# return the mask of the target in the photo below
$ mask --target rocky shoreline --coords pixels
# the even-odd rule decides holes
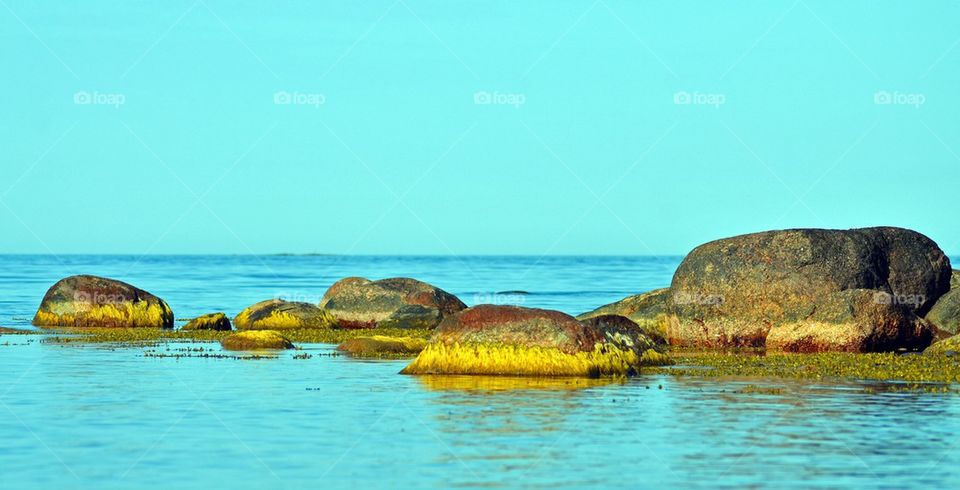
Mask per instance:
[[[226,350],[290,349],[297,342],[343,343],[340,350],[355,357],[415,358],[404,374],[448,374],[603,377],[630,375],[673,363],[671,354],[683,364],[691,362],[686,350],[711,353],[709,359],[736,359],[744,353],[729,354],[728,349],[758,349],[785,366],[788,353],[832,356],[893,364],[894,357],[923,357],[945,370],[936,380],[960,380],[955,354],[960,346],[960,272],[952,270],[949,259],[934,242],[920,233],[900,228],[883,227],[848,230],[801,229],[763,232],[717,240],[695,248],[679,265],[668,288],[641,293],[574,317],[558,311],[498,305],[467,305],[445,290],[411,278],[370,279],[350,277],[332,284],[318,304],[269,299],[244,308],[231,321],[223,311],[202,315],[175,331],[173,309],[156,295],[116,280],[87,275],[62,278],[47,291],[32,322],[50,333],[68,333],[74,336],[54,336],[61,341],[220,341]],[[734,364],[712,363],[729,374]],[[827,369],[822,363],[812,362],[812,371]],[[679,367],[664,372],[690,373]],[[924,356],[896,355],[925,352]]]

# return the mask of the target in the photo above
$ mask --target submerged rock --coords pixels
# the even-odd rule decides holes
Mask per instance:
[[[327,328],[336,326],[337,322],[327,311],[312,304],[303,302],[290,302],[278,299],[273,299],[259,302],[243,310],[232,320],[238,330],[277,330],[307,328]]]
[[[940,297],[926,316],[926,319],[937,328],[950,334],[956,334],[960,333],[960,271],[953,269],[951,279],[951,287],[950,291]]]
[[[674,275],[667,304],[667,337],[671,344],[709,348],[742,347],[763,347],[802,352],[833,350],[862,352],[925,347],[932,339],[933,329],[921,318],[949,288],[951,270],[949,260],[932,240],[916,232],[899,228],[882,227],[848,230],[801,229],[763,232],[719,240],[696,247],[682,262]]]
[[[538,376],[584,376],[623,375],[636,374],[642,364],[662,364],[668,362],[666,356],[658,352],[654,342],[633,328],[613,324],[587,325],[566,314],[557,311],[501,305],[479,305],[448,316],[441,322],[426,348],[402,373],[407,374],[472,374]]]
[[[670,296],[670,288],[663,288],[628,297],[614,303],[602,306],[592,311],[578,315],[577,319],[583,321],[603,316],[616,315],[625,317],[633,321],[644,334],[653,339],[665,339],[667,327],[667,302]]]
[[[425,348],[426,340],[407,337],[369,336],[371,337],[359,337],[347,340],[342,343],[336,349],[354,356],[365,357],[415,355],[421,352]]]
[[[357,277],[351,277],[340,280],[328,289],[320,302],[320,306],[330,312],[337,320],[340,328],[433,328],[446,316],[466,308],[466,305],[455,296],[429,284],[409,278],[393,278],[374,281]]]
[[[286,338],[282,336],[279,332],[270,330],[252,330],[232,334],[224,338],[221,342],[223,348],[229,350],[248,350],[271,349],[293,349],[294,345]]]
[[[165,301],[145,291],[123,282],[111,279],[88,275],[77,275],[60,280],[47,291],[32,322],[35,326],[98,327],[134,328],[140,327],[157,328],[173,328],[174,314]]]
[[[191,330],[206,330],[227,331],[232,330],[231,322],[224,313],[220,312],[207,314],[195,318],[191,320],[180,329],[183,330],[188,331]]]

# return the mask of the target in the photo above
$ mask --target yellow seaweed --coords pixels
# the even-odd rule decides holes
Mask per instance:
[[[270,330],[252,330],[232,334],[221,340],[221,344],[224,349],[231,350],[284,349],[291,349],[295,347],[288,339],[284,337],[278,332]]]
[[[299,317],[283,311],[275,310],[271,311],[269,316],[255,320],[251,320],[251,314],[258,311],[252,308],[248,308],[239,313],[234,320],[234,325],[240,330],[277,329],[318,328],[323,328],[335,326],[337,322],[335,318],[325,310],[319,310],[317,314],[319,322],[315,321],[308,322]]]
[[[173,314],[169,307],[164,303],[155,304],[144,301],[94,305],[85,310],[72,314],[68,313],[57,314],[42,309],[38,310],[33,320],[33,324],[37,326],[116,327],[172,327],[173,319]]]
[[[497,344],[451,344],[436,343],[428,346],[412,363],[402,370],[401,374],[455,374],[533,376],[577,376],[584,377],[617,376],[635,374],[644,362],[660,365],[669,361],[665,355],[645,353],[639,357],[634,350],[621,349],[608,345],[597,345],[594,350],[568,354],[555,348],[527,347]]]

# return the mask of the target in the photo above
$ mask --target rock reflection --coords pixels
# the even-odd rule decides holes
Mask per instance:
[[[528,377],[498,376],[437,375],[416,376],[423,386],[430,390],[447,391],[475,392],[479,394],[486,394],[509,391],[568,391],[615,384],[623,384],[625,379],[619,378]]]
[[[606,387],[622,387],[624,379],[547,378],[494,376],[436,376],[417,376],[421,385],[432,394],[435,407],[429,426],[449,448],[449,454],[438,455],[438,463],[447,463],[448,456],[452,456],[470,470],[459,475],[450,484],[455,487],[501,486],[533,474],[556,461],[571,457],[572,446],[562,443],[570,434],[577,434],[592,423],[593,406],[606,396]]]

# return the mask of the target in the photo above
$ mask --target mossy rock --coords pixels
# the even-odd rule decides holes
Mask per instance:
[[[427,344],[426,340],[407,337],[368,336],[370,337],[359,337],[347,340],[339,345],[337,349],[356,357],[401,357],[414,356],[422,351]]]
[[[924,347],[933,339],[933,328],[921,318],[950,287],[951,263],[936,243],[920,233],[900,228],[879,227],[847,230],[800,229],[763,232],[718,240],[699,246],[684,258],[673,277],[667,307],[667,337],[671,344],[699,348],[769,347],[791,351],[807,352],[824,350],[865,352]]]
[[[392,278],[373,281],[358,277],[350,277],[338,281],[329,288],[321,299],[320,306],[330,312],[337,320],[340,328],[433,328],[446,316],[466,308],[466,305],[455,296],[430,284],[410,278]]]
[[[960,271],[954,270],[951,277],[951,287],[950,291],[940,297],[926,316],[927,320],[939,329],[952,334],[956,334],[960,333]]]
[[[641,366],[669,363],[667,356],[659,352],[655,343],[635,329],[614,325],[587,325],[563,313],[556,311],[500,305],[479,305],[454,314],[444,319],[438,327],[429,344],[412,363],[403,370],[403,374],[509,375],[516,376],[572,376],[589,377],[630,375],[638,373]]]
[[[293,349],[294,345],[290,341],[277,331],[267,330],[252,330],[235,333],[228,336],[221,340],[221,344],[224,349],[231,350],[250,350],[273,349]]]
[[[206,314],[195,318],[191,320],[180,329],[187,331],[197,330],[205,330],[228,331],[232,330],[232,326],[230,321],[225,314],[221,312]]]
[[[956,335],[937,342],[931,345],[923,351],[924,355],[960,355],[960,335]]]
[[[238,330],[276,330],[322,328],[329,328],[337,325],[336,319],[327,311],[312,304],[303,302],[290,302],[278,299],[272,299],[257,303],[243,310],[234,318],[233,323]]]
[[[77,275],[60,280],[47,291],[33,319],[33,325],[44,327],[100,327],[123,328],[172,328],[174,320],[173,312],[166,302],[150,293],[126,283],[111,279],[88,275]]]

